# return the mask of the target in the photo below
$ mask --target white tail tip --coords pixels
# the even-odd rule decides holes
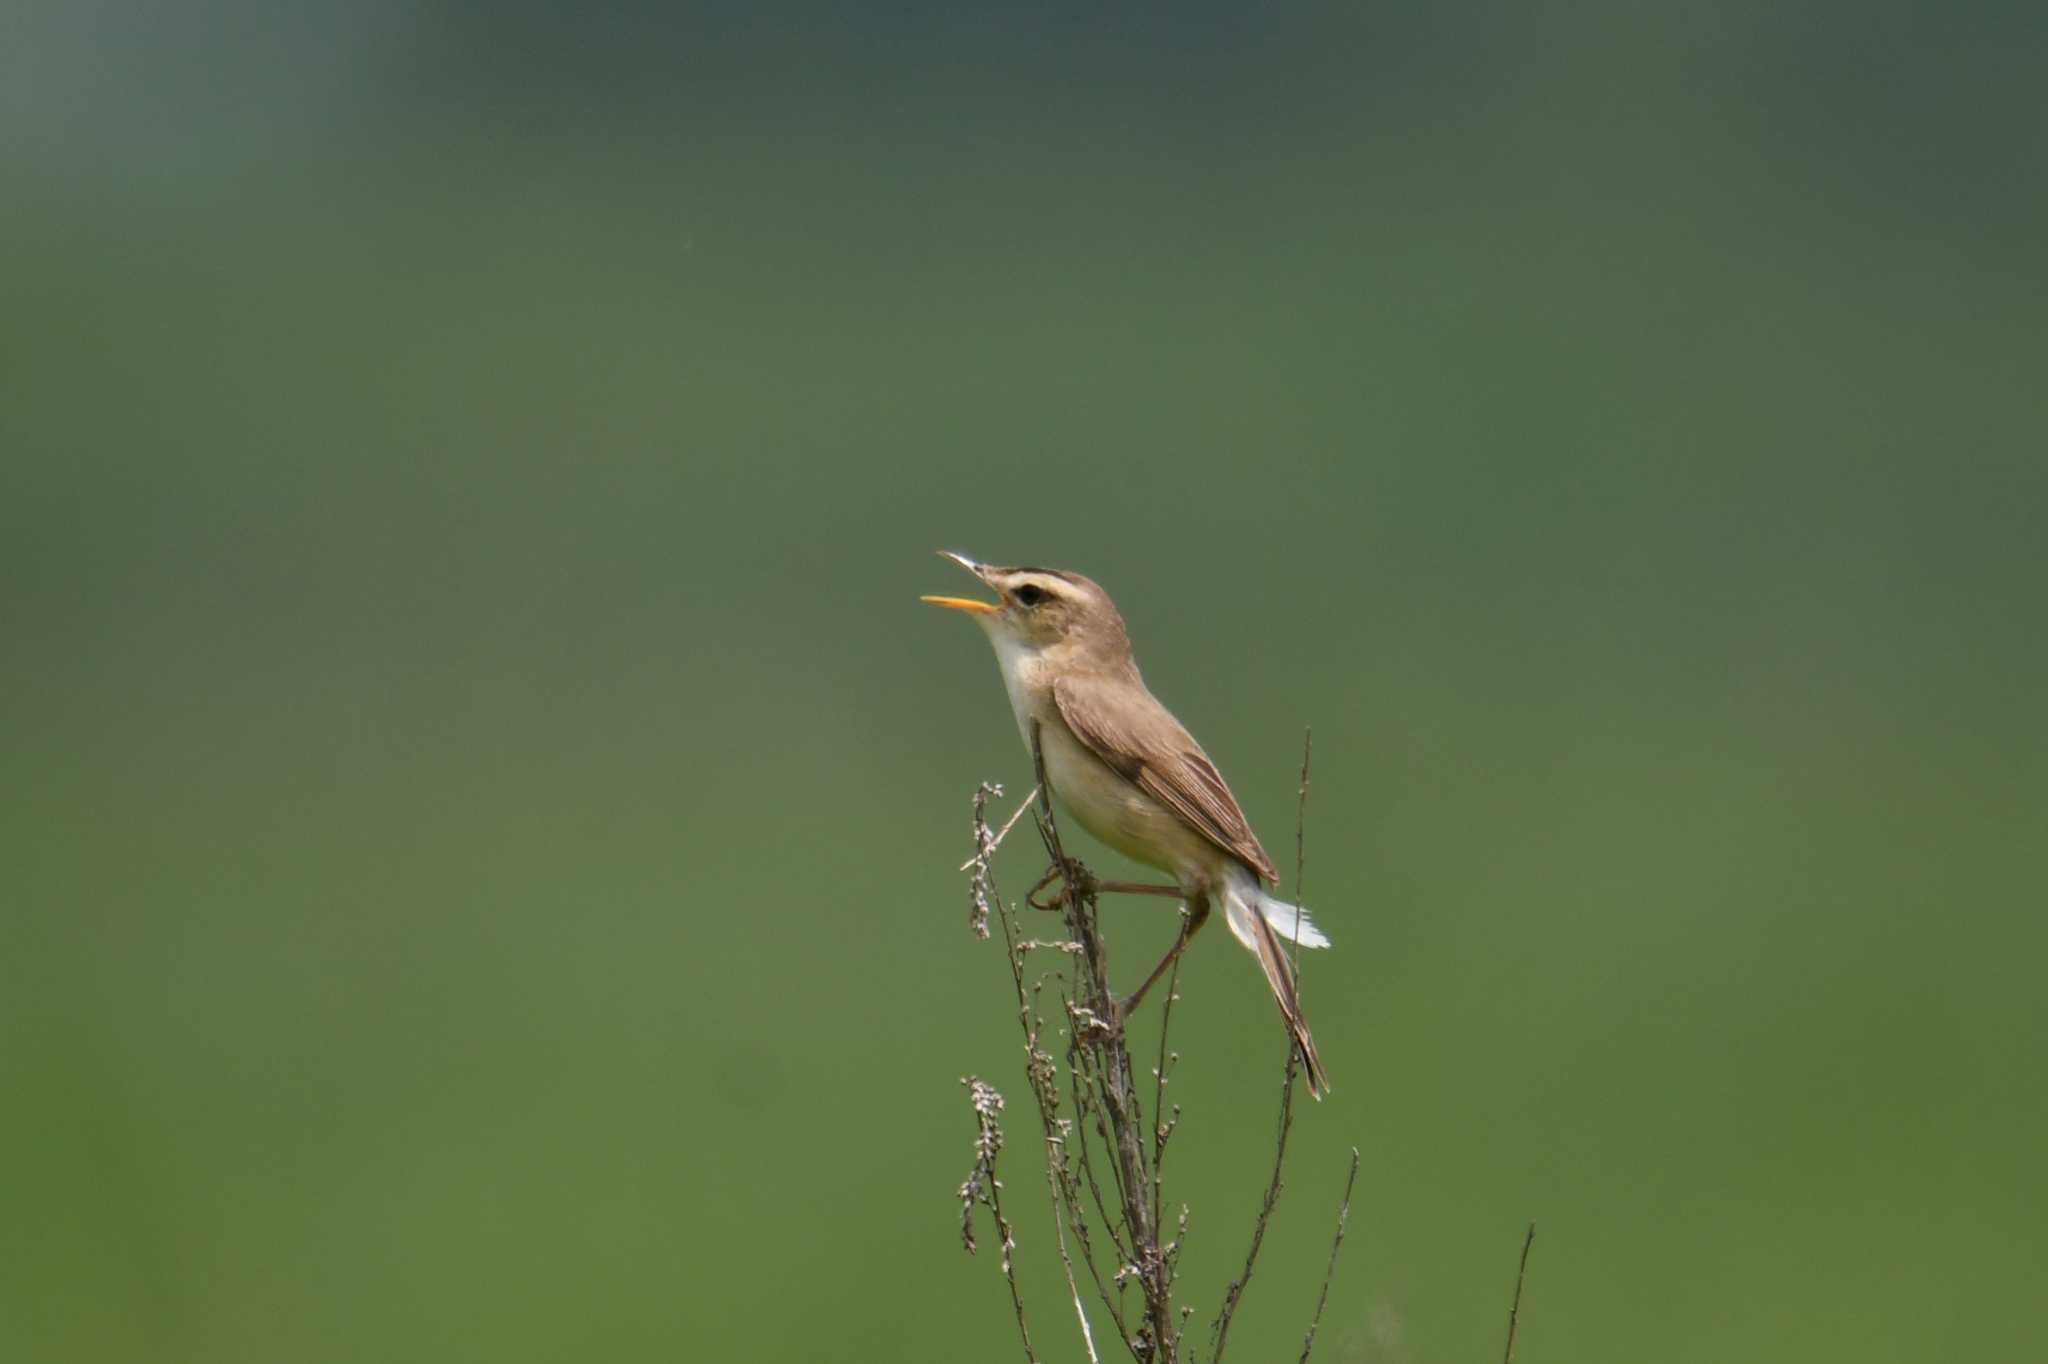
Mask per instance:
[[[1319,949],[1331,947],[1331,941],[1316,925],[1305,908],[1261,895],[1259,905],[1263,917],[1280,936],[1305,948]]]

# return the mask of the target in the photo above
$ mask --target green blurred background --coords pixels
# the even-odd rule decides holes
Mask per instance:
[[[1338,945],[1311,964],[1305,993],[1337,1094],[1299,1115],[1291,1184],[1233,1338],[1245,1361],[1294,1357],[1352,1144],[1365,1164],[1319,1359],[1470,1362],[1498,1351],[1522,1226],[1539,1222],[1518,1352],[1524,1360],[2011,1360],[2042,1346],[2044,818],[2044,152],[2037,5],[1275,7],[568,5],[57,6],[30,0],[0,43],[0,588],[6,643],[0,909],[0,1359],[30,1361],[994,1360],[1018,1357],[993,1257],[961,1254],[951,1196],[969,1163],[968,1071],[1024,1099],[1003,960],[964,927],[968,794],[982,778],[1029,784],[986,645],[915,596],[964,586],[935,548],[1089,571],[1119,598],[1153,686],[1204,740],[1287,865],[1302,727],[1316,729],[1306,894]],[[1195,1207],[1183,1281],[1205,1324],[1247,1233],[1269,1144],[1281,1036],[1250,960],[1212,934],[1183,976],[1177,1194]],[[1051,1358],[1079,1358],[1048,1271],[1028,1112],[1011,1112],[1026,1293]],[[1171,930],[1143,903],[1110,911],[1127,970]]]

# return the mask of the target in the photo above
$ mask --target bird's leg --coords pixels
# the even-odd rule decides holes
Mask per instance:
[[[1185,898],[1185,892],[1178,885],[1169,885],[1097,880],[1093,887],[1097,892],[1163,896]]]
[[[1054,864],[1027,893],[1025,900],[1030,907],[1043,911],[1057,911],[1061,906],[1057,901],[1050,903],[1043,903],[1037,898],[1040,892],[1056,880],[1060,879],[1064,871],[1062,866]]]
[[[1210,912],[1209,901],[1205,897],[1194,902],[1187,913],[1176,941],[1136,990],[1119,1004],[1119,1017],[1127,1017],[1140,1003],[1151,987],[1176,959],[1204,924]]]
[[[1083,870],[1076,879],[1077,888],[1084,894],[1111,893],[1186,898],[1183,889],[1176,885],[1100,880]],[[1040,892],[1063,876],[1066,869],[1055,865],[1027,892],[1026,901],[1032,908],[1049,911],[1060,909],[1059,901],[1044,903],[1037,898]]]
[[[1117,883],[1101,883],[1076,859],[1067,859],[1064,864],[1055,862],[1032,888],[1025,898],[1030,907],[1043,911],[1056,911],[1061,908],[1065,893],[1049,902],[1041,901],[1038,895],[1049,885],[1064,878],[1070,883],[1076,894],[1090,896]]]

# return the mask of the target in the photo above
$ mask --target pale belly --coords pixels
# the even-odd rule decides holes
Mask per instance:
[[[1125,855],[1169,874],[1185,889],[1193,891],[1208,885],[1216,877],[1224,854],[1168,808],[1106,766],[1074,738],[1064,724],[1056,721],[1042,726],[1041,743],[1047,775],[1059,804],[1091,835]]]

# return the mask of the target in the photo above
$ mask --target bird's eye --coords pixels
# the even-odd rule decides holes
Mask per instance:
[[[1016,601],[1027,607],[1033,607],[1045,601],[1049,595],[1044,589],[1028,583],[1015,588],[1012,594]]]

